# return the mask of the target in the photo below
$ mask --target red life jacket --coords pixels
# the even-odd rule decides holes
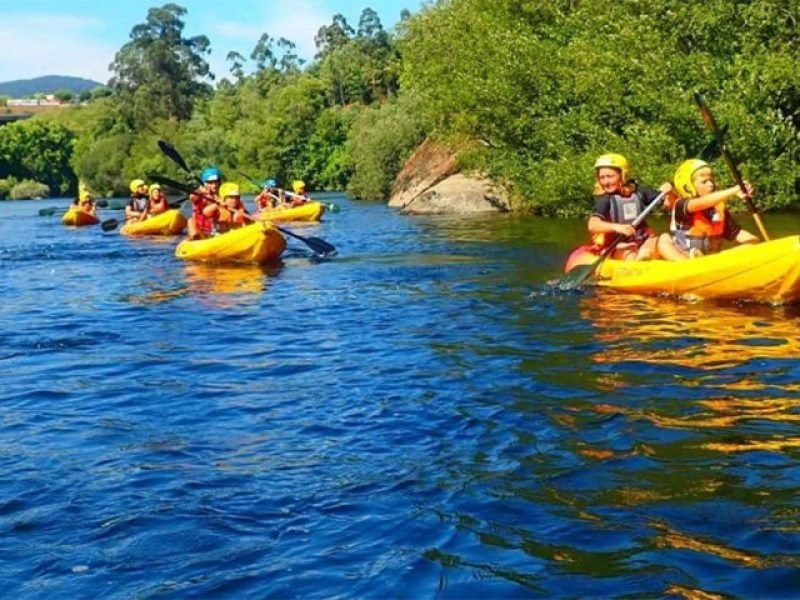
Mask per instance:
[[[209,235],[213,233],[215,228],[215,222],[213,218],[204,214],[204,209],[214,203],[201,196],[192,194],[190,198],[193,206],[193,215],[197,229],[202,232]]]

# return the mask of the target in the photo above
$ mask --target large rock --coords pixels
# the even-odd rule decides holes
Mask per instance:
[[[430,140],[426,140],[416,150],[408,160],[395,181],[389,203],[390,207],[399,208],[403,213],[426,214],[455,214],[500,211],[510,210],[510,204],[505,193],[488,179],[480,176],[469,176],[459,173],[455,153],[451,150]]]
[[[505,211],[510,210],[510,206],[504,194],[494,186],[490,180],[476,176],[470,177],[461,174],[457,174],[446,178],[418,195],[404,206],[400,211],[410,214],[460,214]]]

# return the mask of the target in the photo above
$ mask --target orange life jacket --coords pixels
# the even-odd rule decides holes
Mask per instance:
[[[696,248],[704,252],[719,250],[726,227],[726,206],[723,201],[711,208],[691,213],[692,221],[687,228],[687,224],[678,225],[675,215],[675,208],[673,206],[670,227],[676,245],[687,251],[692,248]]]

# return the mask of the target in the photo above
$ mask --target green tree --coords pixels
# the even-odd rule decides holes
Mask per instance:
[[[70,165],[75,141],[75,136],[71,131],[62,125],[38,119],[31,119],[10,124],[0,128],[0,178],[13,176],[17,179],[33,180],[46,185],[51,190],[64,194],[75,187],[75,179]]]
[[[211,89],[205,79],[214,79],[203,56],[210,53],[210,43],[207,37],[202,35],[189,38],[182,36],[185,25],[182,19],[186,14],[186,9],[175,4],[166,4],[160,8],[150,8],[145,23],[134,26],[130,34],[131,40],[122,47],[111,66],[114,75],[109,84],[125,107],[129,107],[131,124],[135,130],[147,125],[153,118],[171,118],[179,120],[187,120],[191,117],[194,104],[198,99],[208,95]]]
[[[70,90],[64,89],[56,91],[52,94],[61,102],[64,103],[68,103],[73,99],[74,95]]]

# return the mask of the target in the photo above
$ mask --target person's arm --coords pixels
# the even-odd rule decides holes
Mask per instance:
[[[631,236],[635,233],[635,229],[629,224],[618,224],[607,220],[610,213],[610,200],[607,196],[603,196],[597,199],[594,211],[587,224],[588,232],[592,235],[610,233],[615,233],[627,236]]]
[[[736,197],[744,200],[745,194],[739,186],[733,186],[729,188],[713,192],[705,196],[690,199],[687,202],[686,210],[691,213],[701,211],[715,206],[720,203]],[[745,180],[744,185],[749,195],[752,196],[752,186]]]

